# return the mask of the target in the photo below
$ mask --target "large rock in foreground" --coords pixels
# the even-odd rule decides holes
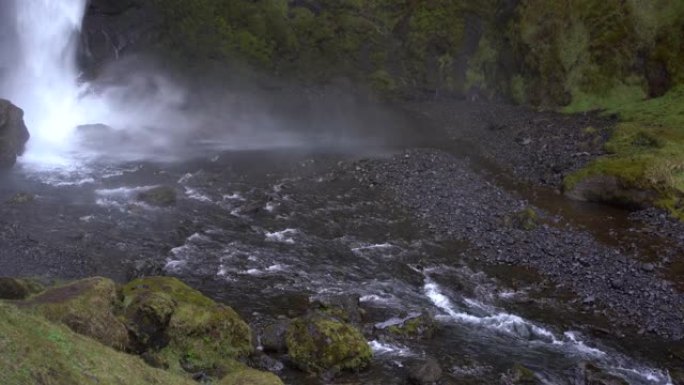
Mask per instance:
[[[134,280],[123,287],[122,291],[124,299],[124,317],[137,349],[142,354],[154,365],[167,368],[175,372],[209,373],[219,378],[222,373],[230,373],[239,367],[234,360],[248,356],[253,350],[251,331],[249,327],[232,308],[215,302],[175,278],[165,277],[148,277]]]
[[[189,379],[150,367],[137,357],[118,352],[91,339],[77,334],[62,325],[51,323],[39,316],[20,310],[17,307],[0,302],[0,368],[0,384],[41,384],[64,385],[115,384],[140,385],[192,385],[198,383]]]
[[[0,99],[0,169],[5,168],[11,168],[16,162],[17,157],[23,154],[26,142],[28,141],[30,136],[27,128],[23,120],[23,110],[12,104],[9,100]]]
[[[372,352],[370,347],[361,332],[353,326],[326,315],[312,314],[294,320],[290,325],[287,331],[286,339],[289,357],[300,369],[313,373],[334,373],[344,370],[349,370],[353,371],[365,368],[370,362],[372,358]]]
[[[123,324],[114,313],[117,306],[118,297],[115,283],[110,279],[95,277],[69,283],[65,285],[51,288],[25,302],[22,306],[29,306],[49,320],[55,322],[63,323],[75,332],[92,338],[108,346],[121,350],[127,349],[129,344],[128,332]]]

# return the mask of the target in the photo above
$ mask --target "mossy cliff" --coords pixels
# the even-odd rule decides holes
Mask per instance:
[[[248,368],[240,362],[253,351],[250,327],[229,307],[215,302],[175,278],[151,277],[135,280],[119,288],[111,280],[103,278],[90,278],[53,287],[31,296],[31,290],[17,295],[16,287],[26,281],[7,279],[1,281],[13,290],[2,291],[9,300],[0,304],[0,383],[9,385],[32,384],[74,385],[95,383],[114,384],[192,384],[191,377],[200,373],[224,385],[277,385],[283,383],[275,375]]]
[[[263,0],[152,0],[129,0],[129,7],[151,7],[149,20],[155,26],[145,34],[155,50],[183,66],[217,65],[240,77],[245,73],[262,73],[299,82],[319,84],[342,77],[385,98],[467,97],[473,99],[492,99],[573,113],[600,109],[619,116],[625,124],[619,126],[607,149],[612,155],[567,178],[565,186],[571,195],[585,199],[614,200],[606,194],[573,191],[580,181],[591,175],[593,182],[583,186],[612,186],[625,190],[612,194],[632,205],[655,204],[679,214],[681,104],[684,84],[684,2],[667,0]],[[659,145],[625,145],[635,135],[657,136]],[[598,183],[597,175],[609,176],[610,183]],[[106,0],[92,0],[91,9],[98,8],[98,3],[109,4]]]

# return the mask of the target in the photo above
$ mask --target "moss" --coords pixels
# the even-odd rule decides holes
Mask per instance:
[[[623,122],[618,124],[611,139],[607,142],[605,147],[609,155],[596,159],[584,168],[566,177],[564,184],[565,190],[571,190],[582,181],[594,176],[606,176],[615,177],[624,187],[653,192],[653,204],[668,210],[676,217],[683,217],[681,203],[684,192],[684,114],[680,108],[684,103],[684,88],[678,87],[662,97],[654,99],[635,101],[614,105],[605,112],[618,115]]]
[[[116,286],[112,280],[96,277],[77,281],[49,289],[40,294],[25,301],[20,305],[32,309],[53,322],[61,322],[76,332],[95,339],[106,345],[119,349],[126,349],[129,343],[127,331],[123,324],[115,315],[118,305]]]
[[[362,369],[368,365],[372,357],[372,352],[367,342],[359,330],[348,324],[343,323],[334,319],[319,315],[312,315],[300,318],[293,321],[288,329],[286,338],[289,355],[292,361],[302,369],[314,373],[319,373],[327,371],[356,370]]]
[[[149,277],[134,280],[121,288],[124,299],[124,312],[127,324],[142,349],[147,349],[148,353],[176,372],[191,371],[207,371],[215,373],[230,372],[234,366],[233,360],[250,354],[253,350],[251,332],[249,327],[232,308],[215,302],[175,278],[167,277]]]
[[[428,314],[422,314],[408,319],[400,324],[389,326],[387,329],[388,332],[396,337],[412,339],[429,339],[433,337],[436,330],[436,328],[433,318]]]
[[[192,385],[194,381],[149,367],[139,358],[121,353],[75,333],[63,326],[50,323],[42,317],[22,311],[13,306],[0,303],[0,379],[0,383],[9,385],[32,384],[71,385],[99,384],[160,385]]]
[[[283,383],[278,376],[271,373],[259,371],[254,369],[244,368],[244,369],[236,371],[228,375],[218,382],[218,385],[283,385]]]

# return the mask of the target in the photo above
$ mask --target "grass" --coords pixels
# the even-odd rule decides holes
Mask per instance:
[[[625,93],[622,97],[611,97],[595,101],[587,100],[584,105],[575,105],[565,111],[574,112],[586,109],[590,105],[603,109],[605,114],[616,114],[621,121],[616,127],[612,137],[604,146],[609,155],[597,159],[584,168],[568,176],[564,181],[565,189],[571,189],[581,181],[591,176],[604,175],[616,177],[626,187],[656,192],[657,197],[652,204],[668,210],[676,217],[684,220],[684,211],[679,203],[684,199],[684,86],[678,86],[660,98],[648,99],[637,99],[634,94]]]
[[[197,383],[189,379],[149,367],[139,358],[118,352],[91,339],[76,334],[64,326],[50,323],[42,317],[22,311],[12,305],[0,303],[0,370],[0,383],[4,385],[14,385],[31,384],[54,385],[107,384],[146,385],[154,384],[165,385],[189,385]]]

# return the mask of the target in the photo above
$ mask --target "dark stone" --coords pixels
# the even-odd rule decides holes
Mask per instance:
[[[31,293],[29,286],[22,280],[11,278],[0,278],[0,299],[13,300],[19,300],[27,298]]]
[[[588,363],[584,363],[579,366],[580,370],[583,374],[584,378],[584,383],[588,385],[628,385],[628,382],[623,379],[607,373],[601,369],[593,365]]]
[[[166,186],[159,186],[149,190],[139,193],[136,200],[155,206],[160,206],[162,207],[175,205],[176,201],[176,191],[172,187]]]
[[[438,362],[433,358],[427,358],[426,360],[415,363],[409,366],[409,381],[415,385],[427,385],[436,383],[442,376],[442,369]]]
[[[339,318],[347,322],[355,323],[357,324],[361,322],[362,316],[362,311],[359,306],[360,297],[356,294],[341,294],[315,298],[312,303],[314,310],[321,310],[329,314]]]
[[[261,337],[261,345],[264,351],[268,352],[283,353],[287,352],[286,334],[290,324],[290,320],[280,320],[264,328]]]
[[[25,149],[25,145],[30,137],[28,130],[23,120],[23,110],[4,99],[0,99],[0,169],[5,168],[11,168],[16,162],[17,157],[22,155]]]
[[[617,177],[605,175],[597,175],[586,178],[578,183],[569,191],[565,191],[565,195],[572,199],[581,201],[600,202],[631,208],[645,208],[651,206],[658,198],[658,194],[653,191],[638,189],[623,185]]]

